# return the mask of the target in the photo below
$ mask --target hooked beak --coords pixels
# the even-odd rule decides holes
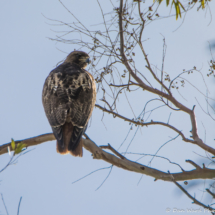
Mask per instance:
[[[91,63],[90,58],[87,58],[86,61],[89,65]]]

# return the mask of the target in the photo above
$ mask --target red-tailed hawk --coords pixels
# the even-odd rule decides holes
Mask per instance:
[[[46,80],[43,88],[42,97],[43,104],[45,112],[54,134],[57,140],[57,151],[61,154],[66,154],[69,152],[73,155],[82,157],[83,152],[82,147],[83,143],[81,138],[85,131],[96,101],[96,85],[93,76],[85,70],[86,66],[90,63],[89,56],[87,53],[80,51],[74,51],[69,54],[64,62],[53,70],[50,73]]]

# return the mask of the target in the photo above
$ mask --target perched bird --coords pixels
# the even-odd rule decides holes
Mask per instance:
[[[69,152],[73,155],[82,157],[83,153],[82,148],[83,143],[81,138],[85,131],[96,101],[96,85],[93,76],[85,70],[86,66],[90,63],[89,56],[87,53],[80,51],[72,51],[67,57],[65,61],[53,70],[49,74],[45,81],[42,94],[42,100],[44,109],[47,117],[57,141],[57,151],[61,154],[66,154]]]

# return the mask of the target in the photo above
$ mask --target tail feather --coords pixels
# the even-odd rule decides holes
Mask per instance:
[[[62,127],[62,141],[57,141],[57,152],[61,154],[67,154],[69,153],[68,148],[69,142],[71,138],[73,130],[73,125],[70,123],[65,123]]]
[[[69,151],[71,155],[76,156],[82,157],[83,155],[83,147],[82,149],[83,145],[83,139],[81,139],[76,148],[70,151]]]
[[[58,153],[63,154],[61,155],[68,154],[68,150],[63,144],[63,146],[59,144],[58,140],[56,143],[57,147],[56,148]]]
[[[62,126],[58,126],[60,127],[52,127],[53,132],[57,140],[56,149],[57,147],[57,152],[61,154],[66,154],[68,153],[68,149],[67,148],[69,147],[65,147],[64,141],[63,138],[63,131]]]
[[[70,123],[66,122],[62,127],[62,135],[63,137],[60,142],[58,139],[57,144],[57,152],[61,154],[67,154],[69,153],[73,155],[74,156],[78,156],[82,157],[83,155],[83,149],[82,151],[83,142],[81,138],[83,129],[81,129],[77,127],[72,125],[72,123]]]
[[[81,139],[84,129],[83,128],[79,128],[75,126],[74,125],[72,134],[68,147],[68,149],[72,155],[77,156],[78,156],[82,157],[83,153],[82,147],[83,143]]]

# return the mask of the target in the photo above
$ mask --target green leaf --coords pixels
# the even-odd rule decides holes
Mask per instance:
[[[178,19],[178,15],[180,15],[181,18],[181,11],[179,5],[179,1],[176,2],[174,2],[175,6],[176,14],[176,21]]]
[[[171,5],[171,9],[170,12],[171,12],[173,4],[175,4],[175,1],[173,0]]]
[[[206,8],[205,7],[205,0],[201,0],[202,9]]]
[[[167,7],[169,4],[170,0],[166,0]]]
[[[15,154],[19,154],[22,150],[22,149],[26,147],[26,143],[25,145],[23,142],[19,142],[21,143],[18,143],[16,149],[15,150]]]
[[[178,9],[180,17],[181,19],[181,12],[180,7],[178,2]]]
[[[162,4],[160,3],[164,0],[157,0],[159,4]]]
[[[178,1],[179,4],[184,11],[185,11],[185,9],[183,5],[182,5],[180,1]]]
[[[11,147],[13,151],[15,148],[15,142],[12,138],[11,141]]]
[[[178,18],[178,9],[177,2],[174,2],[176,13],[176,21]]]

